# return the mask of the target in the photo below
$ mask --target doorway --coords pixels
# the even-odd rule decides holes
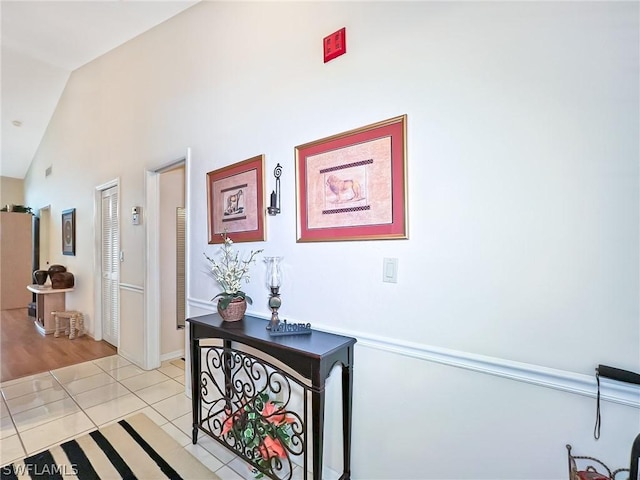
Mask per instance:
[[[185,165],[183,161],[159,172],[159,237],[160,269],[160,318],[161,326],[160,349],[160,361],[184,357],[184,345],[185,295],[184,288],[185,280],[184,273],[185,259],[184,255],[185,237]]]
[[[38,238],[38,255],[39,263],[38,268],[44,270],[49,270],[51,254],[50,251],[50,240],[51,208],[49,204],[47,206],[40,208],[38,212],[39,219]]]
[[[103,339],[117,348],[119,344],[119,226],[118,203],[118,185],[101,191],[101,250],[102,266],[101,270],[102,314],[102,335]]]
[[[98,214],[96,220],[96,234],[99,247],[97,258],[97,269],[100,273],[100,279],[96,284],[96,317],[95,334],[96,340],[101,339],[118,348],[120,327],[119,308],[120,245],[119,200],[119,186],[117,180],[98,187],[96,191],[98,204],[96,210]]]
[[[144,359],[143,368],[148,369],[158,368],[163,360],[167,360],[181,356],[188,357],[188,351],[185,345],[184,329],[179,328],[176,321],[177,315],[175,307],[162,307],[161,278],[168,276],[176,289],[177,264],[175,259],[177,254],[173,254],[164,271],[161,266],[161,225],[171,222],[171,237],[176,237],[177,205],[173,205],[167,215],[161,215],[161,201],[164,196],[171,194],[172,190],[180,190],[185,213],[184,236],[185,242],[180,254],[184,259],[184,281],[182,299],[185,303],[185,309],[189,290],[189,261],[189,252],[188,243],[190,226],[188,221],[189,203],[189,183],[190,150],[188,147],[185,157],[147,171],[146,180],[146,197],[147,213],[145,217],[147,242],[147,265],[145,279],[145,288]],[[162,338],[163,322],[161,321],[163,309],[166,309],[166,328],[173,331],[174,338],[183,338],[182,348],[174,350],[170,347],[164,347]],[[177,177],[182,175],[181,186],[162,185],[171,175],[163,176],[171,173]],[[179,290],[171,296],[176,298]]]

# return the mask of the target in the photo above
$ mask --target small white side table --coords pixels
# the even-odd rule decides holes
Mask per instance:
[[[39,332],[45,334],[55,333],[55,322],[51,312],[54,311],[65,311],[65,296],[66,292],[72,292],[75,288],[54,289],[50,286],[30,285],[26,289],[36,294],[36,316],[35,325]]]

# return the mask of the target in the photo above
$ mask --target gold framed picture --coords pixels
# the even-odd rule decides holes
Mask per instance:
[[[208,244],[222,243],[223,239],[221,235],[225,232],[236,242],[265,241],[264,176],[264,155],[259,155],[235,164],[216,170],[207,173],[208,231]]]
[[[407,219],[406,114],[360,128],[318,140],[296,147],[297,219],[297,242],[393,239],[408,239]]]

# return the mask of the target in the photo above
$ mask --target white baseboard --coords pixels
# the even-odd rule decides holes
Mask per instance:
[[[163,353],[160,357],[160,361],[163,362],[168,360],[172,360],[178,358],[183,358],[185,353],[184,350],[177,350],[175,351],[164,354]]]
[[[588,375],[526,363],[449,349],[350,330],[314,324],[313,329],[356,338],[358,342],[355,346],[376,349],[395,354],[496,376],[543,387],[554,389],[578,395],[595,398],[597,394],[596,374]],[[601,378],[601,400],[640,409],[640,387]],[[189,298],[188,305],[214,313],[215,305],[210,302]],[[265,316],[252,313],[255,317],[266,318]],[[299,322],[295,318],[290,322]]]

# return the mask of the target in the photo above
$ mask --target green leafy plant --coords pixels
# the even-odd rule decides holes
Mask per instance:
[[[274,457],[285,458],[293,434],[291,424],[296,422],[295,417],[287,414],[283,407],[281,402],[270,400],[268,393],[261,392],[254,399],[234,412],[226,410],[226,418],[222,425],[221,436],[232,437],[249,451],[253,453],[255,463],[264,471],[270,471],[270,459]],[[253,469],[255,478],[261,478],[265,475],[258,469]]]
[[[212,275],[224,290],[212,298],[212,301],[219,297],[219,304],[221,309],[225,310],[234,299],[244,299],[251,305],[252,300],[241,288],[243,278],[247,284],[250,280],[249,269],[250,264],[255,263],[255,256],[263,251],[262,249],[255,251],[252,250],[248,259],[242,259],[238,252],[234,252],[232,239],[228,237],[227,232],[221,234],[223,240],[223,244],[221,248],[221,258],[219,262],[203,253],[210,264],[210,270]]]

